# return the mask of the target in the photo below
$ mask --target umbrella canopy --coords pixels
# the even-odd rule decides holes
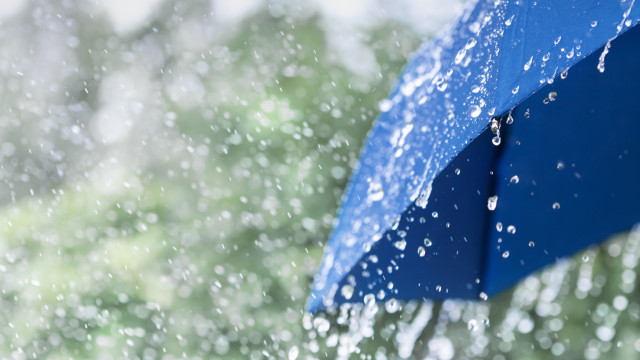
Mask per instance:
[[[491,1],[480,1],[436,38],[426,43],[409,63],[389,99],[380,102],[381,114],[368,137],[347,189],[308,303],[308,311],[320,311],[343,303],[394,299],[484,299],[508,288],[524,276],[562,257],[628,228],[640,220],[640,27],[633,29],[640,19],[640,9],[633,0]]]

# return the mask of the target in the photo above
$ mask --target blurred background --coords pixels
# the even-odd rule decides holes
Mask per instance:
[[[640,350],[640,308],[635,270],[640,249],[640,231],[622,235],[599,248],[593,248],[525,280],[519,287],[488,302],[401,303],[389,302],[372,307],[344,307],[332,313],[313,316],[304,313],[304,305],[345,186],[367,132],[378,113],[378,103],[388,95],[411,53],[460,13],[466,1],[370,0],[236,0],[232,1],[102,0],[0,0],[0,357],[11,359],[380,359],[413,358],[444,359],[635,358]]]

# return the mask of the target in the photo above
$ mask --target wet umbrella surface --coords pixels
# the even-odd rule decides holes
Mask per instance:
[[[630,229],[640,218],[640,119],[634,109],[640,92],[640,30],[632,28],[640,18],[640,10],[631,2],[601,1],[591,5],[578,1],[501,2],[481,1],[449,29],[421,48],[408,65],[389,99],[380,102],[381,115],[368,138],[350,184],[307,305],[312,312],[348,302],[368,302],[385,299],[484,299],[504,290],[529,273],[615,233]]]

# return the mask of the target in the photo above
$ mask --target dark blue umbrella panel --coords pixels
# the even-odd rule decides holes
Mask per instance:
[[[309,300],[308,310],[312,312],[367,299],[484,299],[508,288],[523,277],[548,264],[627,229],[640,220],[640,26],[640,9],[632,0],[570,1],[490,1],[478,1],[451,27],[423,46],[409,63],[390,98],[380,103],[381,114],[369,135],[350,181]]]

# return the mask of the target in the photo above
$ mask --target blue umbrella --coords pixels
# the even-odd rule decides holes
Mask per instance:
[[[320,311],[348,302],[367,302],[394,299],[484,299],[503,291],[528,274],[563,257],[627,229],[640,220],[640,27],[633,28],[640,20],[640,6],[633,6],[635,0],[480,1],[451,27],[419,49],[403,73],[390,98],[380,103],[381,114],[369,135],[350,181],[308,303],[308,311]]]

